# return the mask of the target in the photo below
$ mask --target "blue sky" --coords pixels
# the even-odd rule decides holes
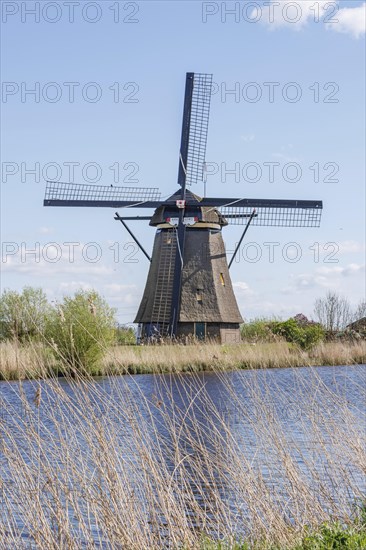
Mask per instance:
[[[364,297],[365,260],[364,109],[365,76],[364,71],[365,3],[360,1],[334,2],[281,1],[268,7],[262,2],[104,2],[2,2],[2,155],[1,210],[2,267],[1,288],[21,289],[24,285],[41,286],[56,301],[80,288],[95,288],[117,309],[120,322],[132,323],[144,286],[149,264],[141,252],[136,251],[121,225],[113,220],[113,209],[43,208],[45,178],[70,181],[72,165],[74,182],[159,187],[164,197],[176,189],[185,72],[189,71],[213,73],[216,93],[212,98],[206,160],[208,164],[207,195],[255,198],[323,199],[323,219],[320,229],[267,228],[254,227],[249,230],[239,259],[230,270],[240,309],[245,318],[273,315],[288,316],[301,312],[311,316],[315,299],[330,289],[347,296],[354,306]],[[130,225],[149,251],[153,245],[154,230],[141,221]],[[241,234],[241,227],[224,228],[224,238],[229,256]],[[270,181],[269,166],[273,166],[275,181]],[[202,194],[202,184],[191,189]]]

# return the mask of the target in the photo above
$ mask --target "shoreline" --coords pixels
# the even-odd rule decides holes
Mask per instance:
[[[347,366],[366,363],[366,341],[322,343],[310,350],[304,351],[283,341],[279,342],[251,344],[247,343],[224,345],[209,343],[186,345],[137,346],[115,346],[106,350],[103,360],[98,365],[91,368],[86,374],[94,376],[135,374],[160,374],[192,372],[231,371],[249,369],[287,368],[304,367],[333,366]],[[0,380],[15,380],[49,378],[72,374],[72,367],[66,366],[54,357],[51,350],[40,344],[19,345],[8,342],[0,344]]]

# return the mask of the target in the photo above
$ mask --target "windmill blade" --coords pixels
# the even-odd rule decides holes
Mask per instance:
[[[179,164],[178,183],[183,187],[203,180],[209,118],[212,84],[212,75],[200,73],[187,73],[186,78],[186,84],[180,154]]]
[[[231,224],[235,224],[242,225],[246,223],[254,208],[256,213],[252,220],[251,225],[264,226],[303,227],[319,227],[321,219],[323,205],[322,201],[306,200],[262,199],[256,199],[205,197],[200,200],[194,196],[187,200],[187,206],[192,205],[199,204],[200,207],[208,207],[217,208],[227,220]]]
[[[44,201],[44,206],[53,206],[106,207],[120,208],[121,207],[140,207],[157,208],[161,203],[161,194],[158,188],[147,188],[108,186],[70,183],[56,182],[48,181],[46,187]]]
[[[261,206],[257,204],[255,207],[255,214],[251,221],[251,225],[258,226],[295,227],[320,227],[322,208],[322,203],[318,201],[284,201],[291,204],[273,205]],[[253,206],[231,206],[225,206],[218,208],[229,224],[242,225],[247,223],[253,211]]]

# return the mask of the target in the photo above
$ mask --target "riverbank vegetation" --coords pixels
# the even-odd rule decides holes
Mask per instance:
[[[157,550],[163,548],[198,550],[360,550],[365,548],[365,439],[364,424],[365,376],[362,370],[345,369],[329,376],[320,375],[317,369],[293,369],[283,378],[273,371],[240,371],[233,377],[219,370],[211,375],[203,374],[156,376],[150,386],[131,376],[98,379],[77,375],[73,378],[1,384],[1,465],[0,478],[2,502],[0,517],[0,548],[78,549],[83,548],[118,548]]]
[[[212,343],[184,345],[136,346],[113,346],[106,348],[99,362],[88,366],[86,370],[81,370],[76,351],[74,365],[60,354],[57,356],[50,348],[43,345],[26,344],[20,345],[9,342],[0,344],[0,380],[13,380],[65,375],[86,372],[96,376],[111,375],[169,373],[246,369],[281,368],[311,366],[366,364],[366,341],[350,342],[323,342],[310,350],[305,351],[284,341],[270,343],[222,345]]]
[[[301,314],[284,321],[277,319],[257,319],[243,324],[241,328],[241,344],[221,344],[188,340],[172,345],[169,341],[162,339],[154,345],[136,345],[136,337],[133,328],[117,326],[115,312],[95,291],[77,291],[73,297],[65,297],[61,303],[50,304],[41,289],[25,288],[22,293],[5,291],[0,300],[0,379],[8,380],[82,374],[92,375],[185,372],[196,372],[204,370],[222,370],[291,367],[323,365],[348,365],[366,362],[366,335],[365,318],[351,329],[343,324],[351,318],[350,309],[344,299],[330,293],[322,300],[316,301],[316,308],[323,323],[311,321]],[[360,303],[355,315],[364,313],[364,304]]]

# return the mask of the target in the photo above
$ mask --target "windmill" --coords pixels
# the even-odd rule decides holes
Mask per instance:
[[[150,262],[150,267],[143,296],[135,320],[139,325],[139,337],[144,340],[155,340],[165,337],[177,338],[192,335],[199,339],[212,338],[221,341],[237,341],[240,337],[239,326],[242,321],[233,290],[229,270],[249,226],[320,227],[322,201],[235,198],[219,197],[200,197],[187,188],[204,179],[205,156],[212,84],[212,75],[197,73],[186,73],[186,80],[178,175],[179,190],[163,201],[158,188],[140,188],[107,186],[54,182],[47,182],[44,206],[135,208],[154,209],[154,214],[147,216],[122,216],[116,212],[115,219],[121,222]],[[151,258],[127,225],[125,221],[149,221],[150,226],[157,227]],[[244,225],[244,231],[228,266],[221,229],[229,224]]]

